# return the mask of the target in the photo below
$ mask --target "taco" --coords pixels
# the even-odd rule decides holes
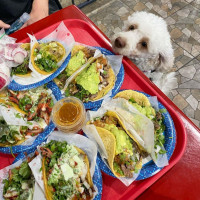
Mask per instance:
[[[59,62],[63,59],[66,54],[66,52],[64,46],[60,43],[56,41],[51,41],[53,42],[43,43],[35,43],[32,48],[31,51],[31,62],[35,70],[39,73],[43,75],[48,75],[52,73],[57,70],[59,66]]]
[[[132,135],[129,135],[126,131],[122,122],[116,113],[112,111],[107,111],[101,118],[99,117],[94,119],[94,121],[90,121],[89,124],[94,124],[98,133],[101,138],[107,153],[108,159],[108,164],[111,170],[116,177],[121,177],[132,178],[134,173],[138,173],[138,172],[142,167],[142,156],[143,152],[140,149],[135,141],[135,140]]]
[[[93,199],[94,193],[94,188],[92,180],[90,173],[89,161],[86,153],[77,147],[72,145],[67,144],[64,140],[63,142],[53,140],[41,147],[40,148],[42,156],[42,172],[44,184],[45,194],[47,200],[68,199]]]
[[[28,164],[28,163],[32,161],[32,159],[38,154],[36,154],[31,158],[28,157],[27,161],[21,162],[23,163],[19,166],[9,170],[8,174],[8,178],[3,180],[4,187],[3,188],[3,196],[5,200],[24,199],[28,200],[32,200],[34,191],[35,180],[31,170]]]
[[[68,64],[65,70],[54,79],[55,83],[57,84],[60,89],[63,89],[65,85],[66,80],[77,70],[91,58],[94,56],[95,50],[85,46],[79,45],[75,45],[72,50],[71,55],[71,59],[70,59]]]
[[[4,92],[0,94],[0,102],[1,112],[6,109],[6,114],[0,113],[0,146],[9,146],[18,145],[25,141],[28,137],[37,135],[42,132],[43,132],[44,128],[48,125],[50,121],[50,117],[53,105],[53,100],[51,95],[51,91],[43,87],[40,87],[35,89],[24,91],[20,91],[4,90]],[[7,123],[7,121],[13,116],[15,120],[12,122]],[[20,122],[16,121],[20,120]]]
[[[32,71],[31,70],[29,67],[30,53],[30,43],[23,43],[25,44],[21,44],[20,47],[24,50],[26,51],[26,55],[24,59],[23,63],[22,63],[19,65],[15,67],[12,67],[11,74],[12,77],[14,75],[22,77],[26,77],[30,76]]]
[[[113,98],[122,98],[128,100],[128,102],[132,105],[141,113],[147,117],[153,122],[154,126],[154,147],[156,155],[157,158],[157,154],[165,154],[166,152],[163,148],[165,141],[165,137],[163,133],[165,129],[164,121],[164,117],[162,114],[163,110],[159,110],[157,111],[152,107],[150,102],[148,98],[143,94],[132,90],[125,90],[120,92]]]
[[[86,66],[80,73],[76,74],[76,71],[73,75],[72,80],[67,86],[65,90],[65,96],[74,96],[85,102],[98,100],[104,96],[111,90],[115,83],[115,75],[113,70],[109,64],[108,65],[107,59],[103,56],[100,57],[95,59],[94,60],[94,61],[90,63],[90,61]]]

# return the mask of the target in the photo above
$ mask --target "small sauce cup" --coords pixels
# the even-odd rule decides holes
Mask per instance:
[[[53,122],[57,127],[60,131],[67,133],[77,132],[85,125],[86,119],[86,112],[83,103],[78,98],[74,97],[66,97],[57,102],[56,103],[53,108],[51,116]]]

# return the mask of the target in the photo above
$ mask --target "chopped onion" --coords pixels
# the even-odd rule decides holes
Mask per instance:
[[[104,70],[102,69],[98,70],[102,73],[104,73]]]
[[[90,186],[85,180],[83,183],[88,190],[90,187]]]
[[[93,195],[93,193],[90,187],[89,189],[89,193],[92,198]]]
[[[78,190],[81,194],[84,192],[84,188],[83,187],[79,187]]]
[[[157,154],[161,149],[161,147],[157,145],[155,151]]]

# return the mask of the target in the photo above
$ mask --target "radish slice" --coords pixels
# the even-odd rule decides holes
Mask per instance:
[[[15,62],[19,64],[22,64],[24,61],[25,56],[23,52],[20,51],[20,52],[15,53],[14,58],[13,56],[14,62]]]
[[[7,67],[9,68],[16,67],[19,65],[18,63],[14,62],[14,59],[13,61],[7,60],[5,62]]]
[[[15,48],[12,53],[12,57],[14,58],[15,54],[20,53],[24,54],[24,57],[26,57],[28,53],[26,53],[28,52],[23,49],[19,47],[17,48]]]

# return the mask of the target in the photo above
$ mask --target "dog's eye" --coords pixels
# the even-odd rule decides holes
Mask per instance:
[[[142,46],[146,48],[147,47],[147,43],[143,41],[141,44]]]
[[[135,29],[134,25],[131,25],[128,30],[134,30]]]

